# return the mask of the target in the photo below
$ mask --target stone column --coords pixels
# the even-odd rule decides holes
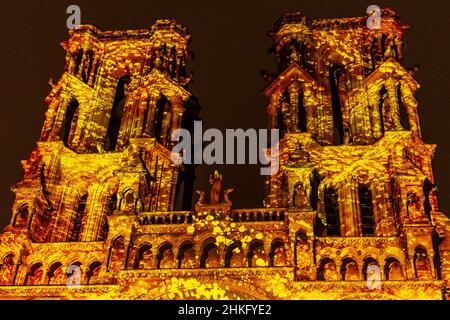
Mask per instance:
[[[291,125],[290,132],[299,132],[299,120],[298,116],[299,102],[299,94],[301,89],[300,85],[296,82],[294,82],[288,87],[289,93],[290,105]]]
[[[418,109],[418,105],[417,101],[414,97],[414,93],[404,87],[402,91],[401,92],[402,96],[402,100],[407,111],[408,115],[408,119],[410,126],[410,130],[419,137],[421,137],[421,131],[419,122]]]
[[[93,241],[97,241],[100,234],[103,220],[104,210],[107,204],[107,197],[109,194],[105,188],[97,184],[93,184],[88,190],[88,200],[86,205],[85,214],[83,218],[83,227],[80,236],[81,241],[91,242]]]
[[[144,135],[153,136],[154,134],[154,126],[155,118],[156,114],[155,113],[157,108],[157,104],[160,97],[160,93],[158,92],[151,92],[148,97],[146,108],[148,108],[147,117],[144,122],[145,123],[145,127],[143,129],[143,133]]]
[[[51,239],[52,242],[59,242],[68,241],[71,231],[73,224],[73,220],[76,214],[76,193],[73,187],[69,186],[63,186],[61,193],[58,208],[55,208],[56,220],[55,218],[54,228],[52,232]],[[59,205],[64,203],[64,206]]]
[[[399,104],[397,94],[397,88],[394,79],[388,79],[386,83],[387,92],[389,101],[390,108],[389,113],[392,120],[393,129],[396,130],[401,130],[403,129],[400,121]]]

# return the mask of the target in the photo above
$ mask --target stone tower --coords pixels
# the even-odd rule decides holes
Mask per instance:
[[[173,164],[171,133],[180,128],[191,130],[200,110],[197,100],[188,91],[190,76],[186,71],[190,38],[185,28],[174,20],[160,20],[149,30],[106,32],[89,25],[72,31],[70,39],[62,44],[67,53],[65,71],[46,99],[49,106],[42,134],[32,155],[23,164],[25,176],[13,189],[16,195],[11,222],[0,235],[0,298],[113,299],[439,299],[447,297],[450,278],[450,221],[439,209],[431,164],[435,146],[423,143],[418,116],[418,104],[413,95],[419,87],[411,72],[402,66],[404,26],[392,10],[382,10],[382,28],[372,30],[366,27],[367,17],[311,20],[299,13],[288,13],[279,20],[271,34],[279,70],[265,76],[270,83],[265,92],[269,100],[267,111],[269,128],[281,130],[279,173],[267,179],[264,208],[233,210],[230,195],[233,190],[222,187],[226,181],[217,171],[210,178],[212,189],[209,200],[204,191],[198,191],[199,198],[192,209],[194,167]]]
[[[381,29],[371,29],[366,26],[366,19],[311,20],[299,13],[287,13],[277,23],[271,35],[274,44],[273,48],[279,69],[276,74],[265,75],[271,82],[265,92],[270,101],[267,111],[269,128],[279,129],[282,137],[280,144],[281,171],[267,180],[265,206],[297,209],[292,218],[303,230],[300,237],[315,238],[315,255],[298,267],[297,277],[309,279],[312,275],[309,265],[314,264],[317,269],[316,278],[324,280],[358,278],[370,264],[375,264],[381,269],[384,280],[412,279],[416,280],[449,279],[448,250],[449,220],[439,209],[431,163],[436,146],[423,143],[415,94],[420,85],[413,79],[413,72],[401,65],[404,47],[403,36],[408,27],[402,24],[394,11],[384,8]]]

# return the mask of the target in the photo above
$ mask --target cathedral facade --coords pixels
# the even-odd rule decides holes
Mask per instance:
[[[300,13],[289,13],[278,19],[271,34],[278,71],[264,74],[269,83],[266,89],[268,129],[279,129],[281,134],[279,146],[280,172],[266,179],[265,205],[257,209],[234,209],[230,200],[231,190],[222,190],[222,176],[217,172],[211,176],[212,189],[209,198],[200,190],[198,200],[193,205],[195,166],[172,163],[172,133],[181,128],[191,131],[200,111],[198,101],[188,90],[191,77],[186,68],[190,55],[190,37],[185,27],[173,20],[159,20],[148,30],[104,32],[88,24],[70,32],[70,39],[61,45],[67,53],[64,72],[46,99],[48,107],[41,136],[29,158],[22,162],[25,178],[12,188],[15,198],[11,220],[0,236],[0,299],[447,299],[450,285],[450,221],[439,208],[431,161],[437,146],[427,144],[422,140],[415,92],[420,88],[411,71],[402,66],[404,26],[394,11],[384,8],[381,29],[367,28],[367,17],[311,20]]]

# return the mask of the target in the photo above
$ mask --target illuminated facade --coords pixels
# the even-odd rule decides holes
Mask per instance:
[[[61,44],[67,53],[65,72],[46,99],[49,107],[40,139],[28,160],[22,163],[25,173],[24,180],[12,188],[16,195],[11,222],[0,236],[0,299],[341,299],[444,299],[450,283],[450,220],[439,210],[431,163],[436,146],[422,142],[415,92],[419,87],[411,72],[401,65],[404,27],[393,11],[385,9],[381,29],[368,30],[365,18],[310,20],[299,13],[285,14],[271,33],[279,69],[276,74],[264,74],[270,84],[264,92],[270,101],[267,109],[268,127],[280,129],[280,173],[267,179],[264,209],[233,210],[229,195],[233,190],[221,190],[222,177],[217,173],[211,177],[212,190],[208,200],[202,191],[192,211],[194,167],[174,165],[171,160],[171,133],[178,128],[192,129],[200,108],[188,89],[190,77],[185,68],[190,55],[188,31],[173,20],[160,20],[148,31],[103,32],[90,25],[72,31],[70,40]],[[71,285],[75,275],[81,286]]]

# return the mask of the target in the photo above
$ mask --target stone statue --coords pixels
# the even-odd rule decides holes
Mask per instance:
[[[349,130],[350,129],[346,128],[344,130],[344,145],[349,145],[351,143],[351,139]]]
[[[419,200],[417,196],[414,192],[409,192],[407,195],[407,212],[409,217],[414,220],[419,218],[422,217],[422,214]]]
[[[197,202],[197,205],[201,206],[205,204],[205,192],[201,191],[196,191],[196,192],[199,196],[199,198]]]
[[[224,202],[229,205],[231,206],[232,204],[231,200],[229,199],[229,195],[235,190],[233,189],[226,189],[224,193]]]
[[[219,204],[220,200],[220,195],[222,187],[222,175],[220,175],[218,171],[215,171],[213,176],[210,176],[211,191],[210,196],[210,203],[211,205],[215,205]]]
[[[308,203],[307,194],[303,184],[300,183],[296,185],[294,192],[294,206],[298,208],[304,209],[307,207]]]

